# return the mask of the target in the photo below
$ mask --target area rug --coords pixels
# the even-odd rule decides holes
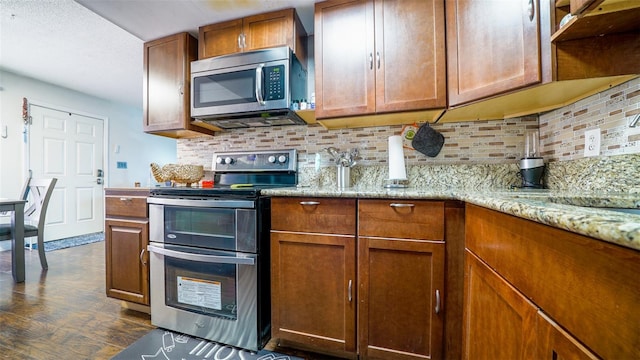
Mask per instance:
[[[88,244],[104,240],[104,232],[98,232],[79,236],[56,240],[48,241],[44,243],[45,252],[47,252],[71,247]],[[37,249],[37,243],[32,243],[32,249]],[[28,249],[28,239],[24,239],[26,244]],[[32,239],[35,241],[35,238]]]
[[[302,360],[301,358],[263,350],[256,353],[236,348],[210,341],[162,329],[155,329],[112,358],[112,360],[188,360],[219,359],[230,360]]]

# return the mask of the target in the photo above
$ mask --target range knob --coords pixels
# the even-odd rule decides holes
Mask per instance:
[[[276,159],[276,157],[272,155],[268,157],[268,162],[271,163],[275,163]]]
[[[227,157],[224,159],[224,163],[228,165],[232,164],[234,162],[232,158],[231,157]]]
[[[278,162],[281,163],[285,163],[287,161],[287,157],[284,155],[280,155],[278,158]]]
[[[223,158],[221,157],[217,157],[216,159],[216,163],[218,164],[222,164],[223,162]]]

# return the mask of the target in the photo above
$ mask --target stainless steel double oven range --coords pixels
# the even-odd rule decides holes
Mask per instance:
[[[297,155],[295,150],[228,152],[215,154],[213,160],[214,188],[165,187],[152,189],[148,202],[149,206],[150,238],[151,323],[159,327],[254,351],[263,347],[270,338],[270,265],[269,259],[270,199],[260,194],[260,189],[297,185]]]

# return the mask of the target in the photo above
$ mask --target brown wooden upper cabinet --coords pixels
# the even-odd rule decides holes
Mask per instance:
[[[540,24],[537,0],[503,1],[446,0],[447,25],[448,79],[449,105],[456,105],[541,82],[540,50],[539,41]]]
[[[174,138],[213,135],[213,130],[191,124],[190,111],[190,62],[197,59],[197,40],[187,33],[180,33],[144,43],[143,104],[143,128],[145,132]]]
[[[449,107],[439,122],[502,119],[544,112],[564,106],[632,79],[640,74],[640,21],[640,2],[635,0],[543,0],[497,1],[446,0],[446,23],[448,71],[447,75]],[[561,20],[570,13],[577,15],[561,28]]]
[[[315,57],[316,87],[316,118],[330,118],[359,115],[439,108],[446,107],[446,92],[444,34],[444,2],[440,0],[331,0],[315,4]]]
[[[260,14],[239,19],[199,27],[199,42],[198,55],[199,59],[259,49],[282,46],[289,46],[306,68],[307,53],[306,48],[306,32],[295,10],[291,8],[283,10]]]

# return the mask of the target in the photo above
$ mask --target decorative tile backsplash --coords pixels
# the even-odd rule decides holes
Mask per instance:
[[[640,180],[636,178],[640,165],[640,124],[632,129],[628,125],[635,115],[640,113],[640,79],[636,79],[557,110],[538,115],[504,120],[434,124],[433,128],[444,135],[445,143],[440,153],[434,159],[411,149],[404,149],[408,176],[414,186],[506,187],[519,184],[517,164],[523,153],[525,131],[539,129],[541,153],[548,165],[544,183],[550,188],[560,190],[578,187],[586,190],[607,191],[640,191]],[[213,154],[218,151],[231,151],[261,149],[294,148],[298,150],[301,181],[325,186],[335,181],[334,163],[323,149],[334,147],[343,152],[356,147],[362,157],[352,172],[353,181],[382,182],[387,175],[388,137],[402,133],[402,126],[389,126],[366,128],[327,130],[318,125],[233,130],[217,134],[213,137],[177,140],[177,154],[180,163],[201,164],[210,172]],[[601,128],[601,157],[583,158],[585,129]]]
[[[317,124],[309,126],[292,126],[235,130],[217,134],[213,137],[177,140],[177,150],[179,162],[205,165],[205,169],[211,169],[211,160],[215,151],[230,151],[260,149],[294,148],[298,150],[299,162],[300,167],[315,167],[319,158],[319,167],[332,166],[333,162],[323,149],[334,147],[344,152],[354,147],[358,149],[362,158],[358,163],[365,166],[388,164],[388,137],[402,133],[402,126],[387,126],[366,128],[327,130]],[[428,157],[412,149],[405,149],[406,166],[417,165],[426,165],[506,163],[515,163],[522,156],[525,131],[538,128],[538,116],[531,116],[504,120],[435,124],[431,126],[445,136],[445,143],[439,154],[435,158]]]
[[[584,132],[591,129],[600,128],[601,132],[601,156],[605,156],[640,153],[640,123],[634,129],[628,126],[635,116],[640,113],[640,77],[605,91],[559,109],[540,115],[539,119],[540,131],[540,145],[543,157],[548,161],[562,161],[579,159],[584,157]]]

